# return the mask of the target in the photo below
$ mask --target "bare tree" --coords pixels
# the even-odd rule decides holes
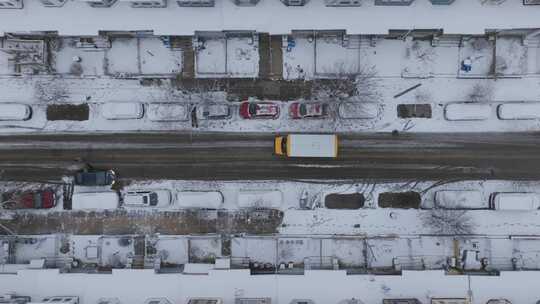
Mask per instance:
[[[470,92],[467,97],[470,101],[475,102],[489,102],[492,100],[493,94],[493,88],[491,84],[489,83],[475,83],[471,89]]]
[[[422,224],[430,228],[432,233],[442,235],[466,235],[473,234],[474,228],[471,217],[466,210],[454,210],[434,208],[424,213],[421,218]]]
[[[42,81],[40,80],[35,83],[34,88],[36,97],[39,101],[44,102],[48,102],[50,101],[55,102],[64,100],[69,97],[69,92],[66,85],[59,79],[57,78],[53,80]]]
[[[321,98],[348,99],[355,101],[361,101],[378,102],[382,96],[379,90],[379,82],[376,71],[375,66],[361,65],[357,68],[352,69],[347,67],[343,61],[335,64],[331,72],[324,73],[325,79],[317,79],[313,81],[312,92],[313,96]]]

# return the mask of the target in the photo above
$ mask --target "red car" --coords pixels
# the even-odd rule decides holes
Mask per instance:
[[[51,189],[45,189],[43,190],[30,191],[20,194],[19,201],[23,208],[38,209],[46,209],[54,207],[56,204],[55,196],[55,192]]]
[[[305,103],[295,102],[290,105],[289,109],[289,113],[290,117],[294,119],[309,118],[324,118],[328,113],[328,104],[324,103]]]
[[[240,106],[240,116],[246,119],[275,119],[279,117],[279,107],[277,104],[270,102],[249,102],[245,101]]]

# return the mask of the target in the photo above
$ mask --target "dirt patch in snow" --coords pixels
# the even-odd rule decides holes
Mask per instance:
[[[419,209],[421,202],[421,197],[419,193],[412,191],[406,192],[388,192],[380,193],[378,199],[378,203],[379,207],[384,208],[394,208],[411,209],[409,208]]]
[[[46,116],[49,121],[65,120],[72,121],[85,121],[89,119],[89,107],[87,103],[83,104],[52,104],[47,106]]]
[[[112,235],[131,234],[148,234],[157,233],[178,235],[183,234],[234,233],[265,234],[277,233],[277,227],[282,223],[283,215],[282,211],[267,209],[269,210],[251,210],[231,212],[224,211],[190,210],[160,212],[144,211],[134,211],[128,212],[123,210],[99,212],[54,212],[41,214],[35,213],[17,213],[12,219],[0,220],[0,224],[4,225],[17,234],[38,234],[59,233]]]

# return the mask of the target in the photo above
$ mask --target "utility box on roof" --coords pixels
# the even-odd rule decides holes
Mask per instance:
[[[0,9],[22,9],[23,7],[23,1],[21,0],[0,0]]]
[[[43,5],[47,7],[61,7],[68,1],[66,0],[40,0]]]
[[[271,304],[271,299],[269,298],[236,298],[235,303],[236,304]]]
[[[215,0],[177,0],[176,3],[177,1],[178,6],[183,7],[214,7],[215,5]]]
[[[431,300],[431,304],[470,304],[468,300],[464,298],[432,298]]]
[[[307,0],[281,0],[281,2],[287,6],[303,6],[309,1]]]
[[[192,298],[190,299],[189,299],[187,304],[223,304],[223,303],[222,299],[218,298]]]
[[[117,0],[76,0],[80,2],[85,2],[92,7],[99,8],[105,8],[110,7],[115,4]]]
[[[413,0],[375,0],[375,5],[386,6],[406,6],[410,5],[415,1]]]
[[[121,2],[126,2],[130,4],[132,8],[161,8],[166,7],[167,3],[166,0],[118,0]]]
[[[362,4],[360,0],[325,0],[325,5],[329,7],[350,7],[361,6],[361,4]]]
[[[406,298],[404,299],[383,299],[383,304],[421,304],[421,303],[418,299],[412,298]]]
[[[430,0],[430,2],[434,5],[448,5],[452,4],[455,0]]]
[[[42,301],[38,302],[31,302],[31,304],[48,304],[53,303],[72,304],[78,304],[80,299],[76,296],[53,296],[51,297],[47,297],[42,299]]]

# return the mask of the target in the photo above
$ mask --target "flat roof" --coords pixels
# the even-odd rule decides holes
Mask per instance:
[[[273,303],[290,303],[294,299],[310,299],[317,303],[337,303],[341,300],[355,298],[367,303],[381,303],[382,299],[402,297],[419,299],[423,303],[429,303],[429,298],[465,298],[470,291],[474,295],[475,303],[485,303],[490,299],[503,297],[511,299],[513,303],[535,303],[540,296],[540,291],[536,286],[540,276],[539,271],[525,271],[501,272],[499,276],[487,276],[445,275],[444,271],[403,271],[403,275],[346,275],[346,271],[318,270],[313,271],[307,270],[304,275],[250,275],[248,270],[211,270],[208,275],[158,274],[149,269],[142,270],[114,269],[111,274],[61,273],[56,269],[22,270],[15,274],[0,275],[0,293],[13,292],[20,295],[31,295],[34,299],[52,295],[67,295],[78,296],[81,303],[97,303],[101,297],[117,297],[120,303],[141,303],[146,299],[157,296],[165,297],[172,303],[187,303],[188,299],[200,297],[221,298],[227,303],[233,303],[236,297],[235,290],[243,290],[245,296],[256,297],[271,297]]]
[[[460,0],[450,5],[433,5],[427,0],[416,0],[411,6],[374,6],[373,0],[365,1],[361,7],[326,7],[323,0],[311,0],[303,7],[287,7],[278,0],[261,0],[255,7],[238,7],[230,0],[216,0],[215,7],[178,7],[174,1],[170,1],[167,8],[131,8],[130,3],[119,2],[109,8],[94,8],[81,1],[69,1],[62,7],[44,7],[38,0],[24,0],[24,9],[0,9],[0,32],[58,31],[60,35],[96,35],[100,30],[117,31],[132,31],[153,30],[156,35],[191,35],[196,31],[252,30],[274,34],[286,34],[294,30],[308,30],[341,29],[351,34],[387,34],[389,29],[442,29],[449,34],[482,34],[488,29],[537,28],[540,6],[524,6],[521,1],[507,1],[499,5],[482,5],[480,1]]]
[[[287,145],[289,156],[302,157],[336,157],[336,153],[337,149],[336,144],[337,144],[336,135],[328,134],[289,134]]]

